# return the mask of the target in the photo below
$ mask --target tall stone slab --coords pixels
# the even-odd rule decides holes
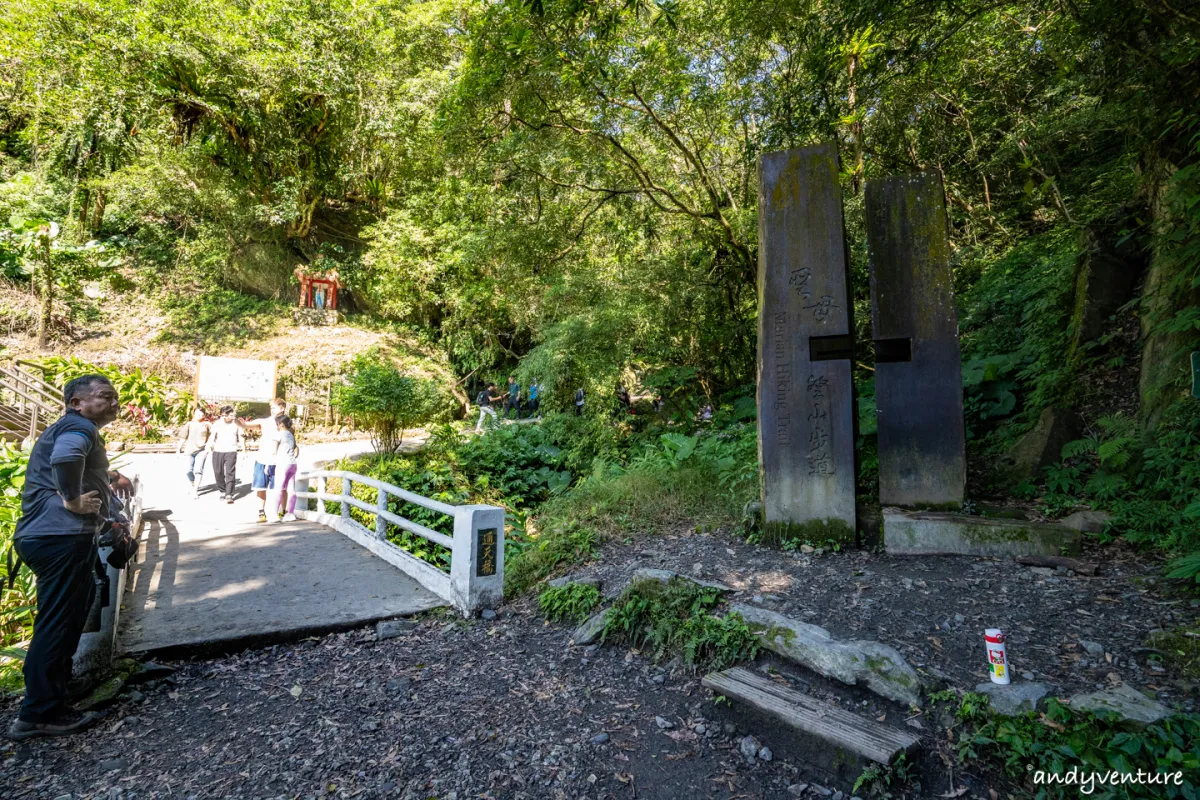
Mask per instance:
[[[877,410],[880,502],[884,505],[947,510],[960,508],[964,497],[965,471],[965,440],[960,351],[943,189],[940,176],[933,171],[867,182],[865,195],[873,332],[876,353],[875,382]]]
[[[759,165],[759,295],[758,378],[759,441],[764,531],[767,539],[798,538],[818,542],[828,539],[853,543],[855,528],[855,414],[851,364],[853,331],[837,153],[834,144],[762,154]]]

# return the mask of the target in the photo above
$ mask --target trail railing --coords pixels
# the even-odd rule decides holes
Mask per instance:
[[[452,505],[429,499],[387,483],[348,471],[317,469],[301,473],[296,479],[297,515],[338,531],[400,569],[452,605],[464,615],[500,604],[503,597],[504,540],[505,513],[503,508],[485,505]],[[449,551],[449,570],[416,556],[392,542],[389,537],[392,527],[409,532]],[[394,513],[388,504],[392,498],[454,518],[452,535],[444,534]],[[353,496],[354,485],[375,489],[375,502]],[[373,529],[353,517],[350,509],[357,509],[375,520]],[[330,481],[340,482],[339,492],[331,495],[327,490]],[[329,513],[327,504],[334,504],[339,513]],[[309,509],[309,500],[315,500],[315,509]]]
[[[46,427],[63,413],[61,396],[50,385],[15,364],[8,366],[0,365],[0,436],[19,441],[24,437],[33,442]]]
[[[101,547],[98,553],[104,569],[104,578],[101,590],[96,593],[94,604],[99,606],[99,630],[82,634],[80,642],[74,655],[74,672],[78,675],[90,673],[106,677],[111,667],[114,656],[118,651],[117,637],[128,573],[132,568],[132,564],[120,571],[105,563],[112,547]],[[139,474],[133,477],[133,493],[123,500],[125,515],[130,519],[132,536],[139,540],[143,523],[143,485]],[[144,551],[138,555],[144,557]]]

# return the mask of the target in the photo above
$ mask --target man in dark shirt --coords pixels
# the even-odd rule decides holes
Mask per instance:
[[[504,412],[504,419],[507,420],[510,410],[515,412],[515,418],[520,420],[520,398],[521,386],[517,381],[516,376],[510,376],[508,383],[506,395],[507,400]]]
[[[493,420],[497,419],[495,411],[491,407],[492,403],[496,402],[499,398],[495,393],[495,383],[488,383],[484,390],[482,390],[476,398],[476,402],[480,410],[480,414],[475,431],[479,433],[483,431],[483,427],[485,415],[490,415]]]
[[[97,719],[94,713],[81,714],[68,704],[72,661],[94,598],[97,555],[96,536],[102,521],[108,517],[112,498],[108,462],[99,429],[115,420],[120,410],[118,394],[107,378],[92,374],[71,380],[64,389],[65,414],[41,435],[30,454],[22,497],[22,514],[14,533],[16,552],[37,577],[37,609],[33,636],[24,664],[26,694],[17,718],[7,730],[12,739],[73,734],[84,729]]]

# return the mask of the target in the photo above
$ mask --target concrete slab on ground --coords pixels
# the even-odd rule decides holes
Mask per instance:
[[[968,555],[997,557],[1031,555],[1053,556],[1078,554],[1080,546],[1080,532],[1059,524],[989,518],[947,513],[925,512],[908,512],[886,507],[883,511],[884,538],[886,550],[890,555]]]
[[[445,605],[444,601],[401,571],[331,529],[309,522],[256,524],[258,502],[247,482],[252,473],[253,457],[238,463],[239,487],[234,505],[220,501],[208,465],[199,498],[192,498],[182,455],[135,455],[123,459],[122,470],[141,473],[145,486],[145,523],[140,561],[128,576],[119,641],[121,651],[137,653],[170,650],[215,650],[361,626],[386,618],[409,615]],[[362,443],[349,442],[340,447],[330,444],[307,448],[302,455],[301,470],[309,463],[362,452]]]

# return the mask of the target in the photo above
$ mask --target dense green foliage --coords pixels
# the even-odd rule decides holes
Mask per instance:
[[[169,424],[182,422],[187,419],[194,402],[193,397],[172,391],[161,377],[144,371],[139,366],[125,371],[113,365],[103,366],[87,362],[75,357],[48,356],[36,361],[45,380],[61,389],[74,378],[89,374],[99,374],[108,378],[118,393],[125,417],[145,425],[151,422]]]
[[[756,376],[757,155],[832,140],[840,151],[858,353],[860,494],[873,501],[876,471],[863,189],[868,179],[934,169],[944,183],[963,346],[969,448],[975,463],[995,458],[1053,403],[1084,408],[1095,449],[1072,448],[1061,465],[1019,488],[1054,516],[1086,503],[1115,511],[1113,530],[1179,557],[1173,575],[1200,576],[1196,524],[1200,499],[1184,361],[1200,325],[1200,19],[1159,0],[1036,0],[1027,3],[755,0],[402,0],[212,3],[195,0],[0,0],[0,271],[38,293],[63,326],[90,307],[85,285],[129,283],[157,300],[172,321],[166,339],[208,351],[266,330],[274,301],[295,296],[295,264],[340,272],[348,309],[418,331],[446,354],[462,383],[434,402],[426,385],[364,357],[353,369],[341,406],[393,450],[404,426],[432,417],[451,391],[470,397],[480,382],[515,372],[525,385],[537,378],[546,410],[566,410],[577,387],[588,393],[585,418],[551,417],[535,431],[499,431],[372,467],[419,491],[505,503],[513,523],[511,585],[519,590],[627,528],[653,529],[673,519],[733,523],[756,490],[750,391]],[[1080,342],[1076,271],[1099,246],[1129,253],[1141,288],[1096,341]],[[611,421],[618,381],[633,389],[641,412],[661,396],[663,409]],[[697,408],[711,401],[722,418],[694,431]],[[980,482],[972,491],[1012,490]],[[1119,408],[1127,422],[1105,427]]]
[[[434,330],[463,373],[525,361],[526,377],[541,377],[549,403],[562,405],[576,385],[607,392],[622,374],[686,370],[707,395],[746,383],[754,376],[756,156],[760,151],[833,139],[842,148],[858,311],[866,300],[861,191],[865,179],[921,168],[941,170],[950,206],[961,293],[1026,237],[1078,229],[1130,205],[1144,209],[1134,234],[1175,260],[1156,314],[1173,332],[1196,329],[1189,294],[1195,271],[1196,18],[1151,0],[900,5],[880,0],[804,4],[793,0],[697,0],[693,2],[396,0],[226,4],[38,1],[6,4],[0,36],[0,139],[9,191],[0,192],[0,218],[59,219],[73,240],[103,243],[182,309],[213,280],[269,297],[288,291],[295,261],[340,269],[356,307]]]
[[[1118,718],[1075,712],[1051,698],[1040,717],[1032,712],[1013,718],[991,713],[986,696],[968,693],[954,703],[957,734],[955,745],[960,760],[978,765],[983,759],[1000,767],[1038,800],[1078,797],[1082,794],[1106,798],[1194,798],[1200,789],[1195,780],[1200,771],[1200,719],[1194,715],[1178,715],[1133,731]],[[1034,781],[1039,772],[1061,778],[1075,770],[1085,779],[1092,773],[1108,776],[1112,770],[1124,774],[1158,774],[1158,782],[1127,782],[1114,786],[1094,782],[1089,786]],[[1182,773],[1180,782],[1163,783],[1159,773]],[[949,699],[945,694],[934,698],[936,702]]]
[[[448,503],[480,502],[504,506],[507,515],[506,588],[510,594],[520,594],[551,573],[589,558],[603,539],[652,531],[666,524],[733,525],[740,520],[745,503],[758,495],[754,426],[738,423],[732,428],[689,430],[681,426],[654,427],[638,434],[591,418],[550,413],[540,425],[507,425],[481,436],[465,437],[449,424],[436,429],[430,441],[418,452],[359,461],[345,467],[384,480],[422,495]],[[436,530],[449,533],[445,516],[393,500],[393,511]],[[364,500],[374,501],[373,491],[363,487]]]
[[[20,514],[20,492],[23,485],[27,455],[0,440],[0,659],[0,690],[20,687],[22,680],[20,672],[24,653],[16,644],[28,640],[32,633],[33,612],[35,608],[35,578],[28,568],[20,568],[16,576],[9,576],[6,555],[12,545],[15,526]]]
[[[371,432],[373,444],[378,452],[388,454],[396,452],[402,443],[405,428],[411,428],[431,420],[441,411],[437,387],[433,382],[423,378],[405,375],[382,359],[378,351],[359,354],[351,364],[344,377],[344,382],[336,387],[334,402],[342,412],[359,426]]]

